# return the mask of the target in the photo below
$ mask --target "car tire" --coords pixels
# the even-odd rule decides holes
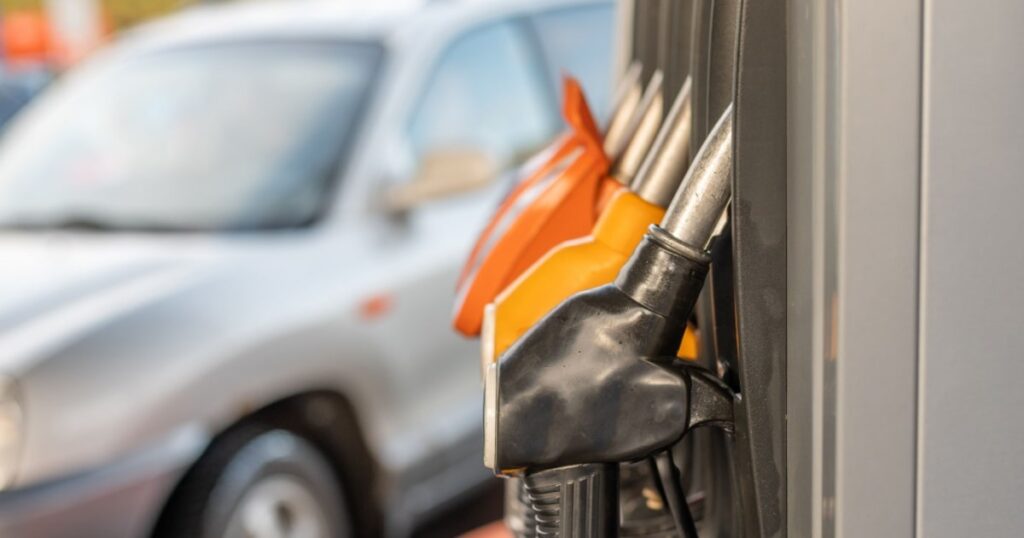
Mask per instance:
[[[288,431],[250,426],[234,429],[219,437],[182,480],[172,497],[154,534],[159,537],[232,538],[294,537],[299,538],[344,538],[352,536],[352,522],[335,470],[318,449],[305,439]]]

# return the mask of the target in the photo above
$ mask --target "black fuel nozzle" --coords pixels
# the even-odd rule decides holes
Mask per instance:
[[[673,446],[694,426],[711,423],[731,423],[733,394],[712,375],[675,359],[675,353],[709,268],[708,246],[731,197],[732,107],[721,117],[697,155],[660,226],[651,229],[613,283],[572,296],[548,314],[490,367],[485,379],[485,463],[500,474],[522,475],[537,518],[538,532],[562,536],[615,536],[617,532],[617,463],[648,458]]]

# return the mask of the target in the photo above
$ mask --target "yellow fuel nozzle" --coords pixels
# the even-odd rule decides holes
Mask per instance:
[[[523,334],[563,300],[576,293],[612,282],[649,227],[661,221],[666,208],[684,176],[688,165],[691,120],[690,85],[688,80],[679,93],[653,144],[629,189],[618,192],[597,222],[590,236],[562,243],[539,260],[504,290],[487,309],[484,317],[484,363],[494,362]],[[679,350],[679,357],[692,360],[696,358],[697,338],[691,326],[687,331]]]

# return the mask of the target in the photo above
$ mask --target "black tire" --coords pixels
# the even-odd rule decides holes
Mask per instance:
[[[316,521],[323,530],[324,538],[345,538],[353,535],[352,522],[342,490],[330,463],[310,442],[288,431],[254,426],[242,426],[229,431],[217,438],[208,450],[186,474],[171,497],[154,533],[157,538],[227,538],[226,533],[247,495],[271,482],[286,483],[292,491],[302,489],[302,498],[308,497],[315,500]],[[287,520],[286,506],[282,505],[282,511],[274,512]]]

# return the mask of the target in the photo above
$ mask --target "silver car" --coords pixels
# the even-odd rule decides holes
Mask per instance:
[[[481,464],[480,401],[476,343],[455,337],[448,323],[457,271],[479,228],[508,185],[491,179],[540,148],[560,129],[557,77],[562,68],[579,76],[600,114],[609,100],[613,4],[594,0],[430,2],[423,5],[286,2],[199,8],[135,31],[56,83],[15,121],[0,142],[0,523],[0,536],[329,536],[406,535],[421,521],[488,478]]]

